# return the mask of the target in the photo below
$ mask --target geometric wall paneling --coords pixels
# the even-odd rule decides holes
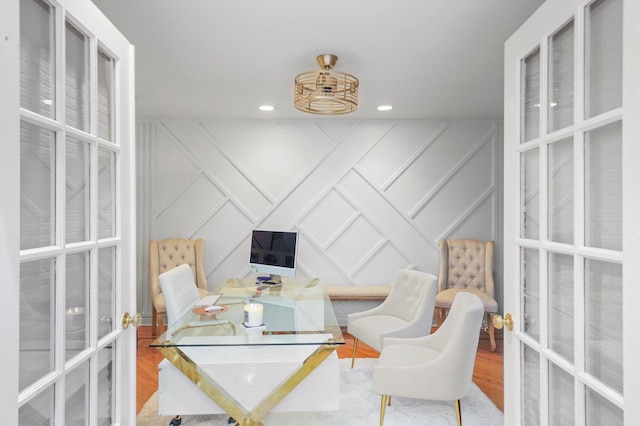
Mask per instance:
[[[153,150],[151,163],[152,167],[151,175],[154,182],[152,198],[153,202],[152,207],[153,214],[157,217],[200,173],[193,157],[187,150],[182,142],[174,137],[165,126],[156,126],[156,138],[152,146]]]
[[[175,197],[168,206],[155,216],[152,230],[156,239],[161,239],[171,238],[177,236],[187,236],[194,235],[225,203],[226,197],[205,175],[200,174],[184,188],[182,192],[177,193]]]
[[[146,276],[148,240],[172,237],[204,238],[206,247],[205,269],[211,287],[228,276],[243,276],[249,273],[248,262],[251,228],[291,230],[299,231],[298,275],[317,276],[331,284],[389,284],[398,269],[412,269],[438,274],[438,241],[439,237],[466,237],[498,240],[497,209],[499,125],[493,121],[409,120],[405,121],[291,120],[287,121],[198,119],[172,119],[141,122],[138,130],[139,198],[139,261],[140,309],[148,318],[150,309]]]
[[[177,139],[187,146],[201,170],[211,176],[222,190],[250,217],[259,218],[272,203],[264,193],[257,188],[249,177],[239,168],[222,148],[217,141],[201,123],[181,120],[166,121],[162,124],[170,129]]]
[[[445,131],[448,126],[447,122],[415,121],[409,121],[393,127],[367,154],[357,165],[357,170],[370,182],[375,186],[384,190],[401,174],[406,172],[409,165],[406,163],[411,163]]]
[[[359,173],[353,171],[344,178],[336,188],[351,201],[370,222],[375,223],[378,230],[386,239],[393,241],[395,249],[405,258],[419,270],[427,272],[435,269],[427,268],[428,253],[435,250],[424,237],[414,223],[379,191],[363,178]],[[385,275],[379,275],[380,279]]]
[[[202,125],[215,140],[218,146],[225,154],[265,195],[270,201],[279,200],[298,181],[303,177],[313,161],[304,152],[297,148],[295,142],[290,140],[272,123],[253,122],[245,122],[242,126],[234,125],[222,125],[216,126],[217,122],[203,122]]]

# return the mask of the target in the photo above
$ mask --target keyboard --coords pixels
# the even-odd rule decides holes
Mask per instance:
[[[216,302],[220,299],[221,295],[215,294],[211,294],[204,297],[197,302],[196,306],[210,306],[215,305]]]

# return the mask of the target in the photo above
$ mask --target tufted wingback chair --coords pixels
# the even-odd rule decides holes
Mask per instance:
[[[418,337],[430,334],[433,320],[434,305],[437,286],[437,279],[434,275],[422,272],[409,270],[402,270],[397,272],[388,296],[381,304],[376,307],[366,311],[349,314],[347,318],[347,332],[354,337],[354,343],[351,367],[353,368],[358,341],[361,340],[377,351],[382,351],[382,340],[386,337]]]
[[[200,239],[192,240],[180,238],[173,238],[160,241],[149,241],[149,276],[152,306],[152,335],[156,336],[156,330],[157,324],[163,325],[163,314],[166,313],[166,303],[162,294],[158,278],[159,275],[183,264],[189,264],[193,272],[200,297],[203,297],[208,294],[207,283],[204,266],[204,240]]]
[[[438,291],[435,302],[436,312],[436,322],[440,325],[444,318],[445,311],[451,308],[455,296],[461,292],[468,292],[477,295],[483,303],[488,317],[488,329],[491,347],[491,351],[495,351],[496,346],[494,334],[493,316],[498,310],[498,304],[494,297],[493,263],[494,241],[481,241],[470,239],[460,239],[456,240],[440,240],[440,268],[438,280]]]

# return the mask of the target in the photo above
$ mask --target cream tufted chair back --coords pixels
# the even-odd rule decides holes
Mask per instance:
[[[494,241],[482,241],[471,239],[459,239],[455,240],[440,240],[440,267],[438,279],[438,293],[436,297],[436,323],[441,324],[444,318],[444,312],[451,308],[455,296],[461,292],[470,292],[479,297],[483,303],[488,314],[489,323],[488,328],[491,344],[491,350],[494,351],[496,346],[495,342],[492,316],[497,313],[498,304],[494,297],[493,258],[495,245]]]
[[[438,286],[438,292],[451,288],[480,290],[494,297],[493,264],[494,241],[487,242],[469,239],[460,239],[458,240],[440,240],[440,270]]]
[[[162,316],[166,311],[166,304],[162,294],[158,278],[159,275],[183,264],[188,264],[192,270],[198,290],[202,297],[208,293],[207,283],[204,265],[204,239],[198,239],[194,240],[179,238],[174,238],[158,241],[149,241],[149,276],[152,306],[152,333],[155,337],[157,323],[162,324]]]

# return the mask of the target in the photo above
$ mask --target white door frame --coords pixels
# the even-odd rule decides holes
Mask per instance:
[[[3,154],[0,158],[0,278],[2,290],[0,301],[0,339],[2,346],[0,353],[0,375],[2,382],[0,389],[0,411],[6,424],[18,424],[19,350],[18,321],[19,317],[20,261],[20,91],[20,0],[2,0],[0,4],[0,99],[0,135]],[[116,313],[136,312],[136,229],[134,87],[134,49],[97,8],[91,1],[63,0],[53,0],[54,5],[64,8],[78,22],[86,26],[104,45],[121,53],[117,67],[121,68],[115,89],[115,100],[122,113],[117,118],[116,132],[121,142],[119,173],[121,196],[116,218],[122,225],[120,230],[121,270],[116,279],[117,287]],[[136,333],[130,329],[123,333],[120,319],[116,316],[113,320],[113,327],[118,336],[118,344],[114,356],[116,360],[115,397],[115,420],[121,424],[135,424],[136,400],[135,371]]]
[[[516,149],[519,143],[519,107],[520,68],[514,57],[523,57],[527,46],[532,49],[546,37],[562,26],[578,7],[588,4],[588,0],[569,0],[557,1],[547,0],[505,44],[505,97],[504,170],[504,312],[512,312],[515,323],[513,332],[505,331],[504,358],[505,391],[504,396],[505,415],[504,425],[521,425],[521,392],[528,384],[522,382],[520,368],[521,358],[520,343],[523,336],[519,330],[523,319],[519,317],[521,301],[520,288],[519,246],[515,242],[520,233],[518,187],[519,182]],[[637,331],[640,321],[640,310],[637,305],[640,298],[640,199],[637,189],[640,185],[640,168],[637,163],[640,158],[640,65],[640,27],[637,23],[640,18],[640,3],[636,0],[623,0],[623,191],[623,325],[624,388],[624,414],[626,426],[636,424],[640,414],[640,365],[635,360],[640,352],[640,335]],[[547,418],[541,418],[542,424],[546,424]]]

